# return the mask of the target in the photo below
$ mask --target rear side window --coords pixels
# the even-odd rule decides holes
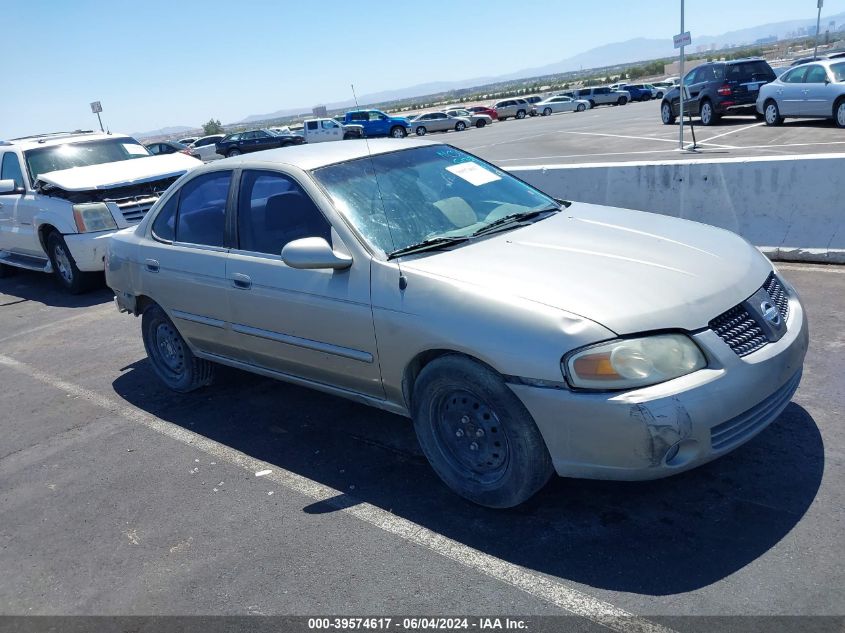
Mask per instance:
[[[836,82],[841,82],[845,81],[845,62],[831,65],[830,68]]]
[[[305,123],[308,130],[317,130],[318,128],[318,122],[316,121],[309,121]]]
[[[0,163],[0,180],[5,180],[9,179],[14,180],[16,187],[24,187],[23,175],[19,159],[14,152],[6,152],[2,158],[2,163]]]
[[[225,212],[231,178],[231,171],[207,173],[192,180],[182,187],[179,195],[180,199],[176,227],[176,240],[180,242],[221,247],[225,245]]]
[[[152,226],[152,232],[154,237],[162,241],[171,242],[175,241],[175,229],[176,211],[178,203],[178,194],[171,196],[162,209],[157,215]]]
[[[283,174],[249,169],[242,175],[238,206],[238,233],[240,250],[278,255],[288,242],[308,237],[321,237],[331,243],[331,232],[330,225],[311,199],[295,181]]]

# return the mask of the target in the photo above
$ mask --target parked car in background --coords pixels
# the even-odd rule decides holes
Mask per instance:
[[[840,50],[836,51],[830,51],[818,54],[814,57],[812,56],[795,59],[791,62],[790,66],[796,66],[815,61],[845,58],[845,51]]]
[[[543,100],[543,97],[538,95],[526,96],[525,99],[526,101],[533,106],[536,106],[536,104]],[[530,116],[536,116],[537,112],[536,108],[531,110]]]
[[[0,278],[19,268],[53,273],[63,288],[74,295],[101,283],[107,241],[116,231],[138,223],[169,186],[186,172],[203,163],[181,152],[154,156],[134,138],[122,134],[75,131],[67,133],[42,134],[0,142]]]
[[[469,112],[480,114],[485,114],[491,117],[492,120],[498,120],[498,114],[493,108],[486,106],[478,105],[470,106],[466,108]]]
[[[767,62],[759,57],[728,61],[705,63],[695,68],[685,75],[683,82],[684,88],[689,92],[689,98],[685,100],[685,114],[699,117],[702,125],[707,126],[712,125],[725,115],[757,115],[756,104],[760,87],[774,80],[776,75]],[[674,88],[665,95],[661,105],[661,120],[668,125],[673,124],[679,114],[680,104],[680,88]]]
[[[422,136],[429,132],[463,131],[472,125],[471,119],[468,117],[452,116],[444,112],[430,112],[415,116],[410,119],[411,130],[418,136]]]
[[[762,253],[740,236],[722,229],[672,217],[587,204],[558,201],[479,158],[445,144],[376,140],[303,146],[202,166],[174,186],[136,230],[120,232],[109,241],[106,274],[119,310],[141,317],[141,335],[153,373],[171,390],[185,393],[211,384],[218,363],[280,379],[410,417],[423,453],[446,486],[474,503],[497,508],[513,507],[532,497],[553,476],[648,481],[689,470],[728,453],[751,440],[781,414],[798,387],[809,338],[807,317],[799,296]],[[237,398],[237,388],[229,385],[202,398]]]
[[[175,142],[188,146],[195,142],[198,138],[199,137],[185,137],[183,138],[177,139],[177,141]]]
[[[630,94],[623,90],[613,90],[609,87],[588,87],[560,93],[563,95],[588,101],[593,108],[599,105],[617,105],[622,106],[627,104],[630,100]]]
[[[492,108],[496,111],[498,120],[503,121],[509,118],[523,119],[530,115],[534,106],[525,99],[521,98],[513,98],[497,101]]]
[[[482,128],[488,125],[492,124],[493,120],[491,116],[481,113],[470,112],[469,110],[461,108],[455,108],[446,110],[446,114],[453,117],[469,118],[471,126],[478,128]]]
[[[809,63],[792,68],[778,78],[760,88],[756,104],[757,112],[763,116],[767,125],[772,126],[780,125],[786,117],[831,118],[839,128],[845,128],[845,60],[835,59]]]
[[[657,90],[659,94],[655,95],[655,98],[663,98],[667,92],[677,85],[670,81],[662,81],[660,82],[655,82],[651,85]]]
[[[231,157],[243,154],[305,143],[304,137],[296,134],[277,134],[266,129],[257,129],[228,135],[216,143],[216,151],[220,156]]]
[[[645,88],[651,92],[651,98],[662,98],[665,91],[663,88],[659,88],[653,84],[647,84],[642,84]]]
[[[571,97],[558,95],[550,97],[535,104],[538,114],[545,116],[560,112],[583,112],[591,107],[590,102],[586,100],[574,99]]]
[[[360,138],[364,138],[364,128],[360,125],[344,125],[331,118],[318,118],[304,121],[303,130],[303,135],[306,143],[312,143]]]
[[[206,161],[216,160],[221,157],[216,152],[216,144],[226,136],[223,134],[214,134],[199,138],[190,145],[191,149],[198,154],[201,160]]]
[[[368,138],[383,136],[389,136],[395,138],[402,138],[411,132],[409,121],[406,117],[397,117],[391,116],[379,110],[354,110],[346,113],[342,122],[344,125],[355,124],[363,126],[364,133]]]
[[[653,97],[652,89],[647,87],[643,84],[625,84],[624,86],[619,88],[619,90],[627,92],[629,94],[632,101],[648,101]]]
[[[186,145],[173,141],[157,141],[159,142],[148,143],[144,145],[152,155],[157,155],[170,154],[178,152],[186,154],[195,158],[200,159],[199,153]]]

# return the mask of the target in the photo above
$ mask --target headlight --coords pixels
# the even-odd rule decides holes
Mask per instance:
[[[117,224],[111,212],[106,204],[102,202],[95,203],[77,204],[73,205],[73,213],[77,229],[80,233],[101,231],[113,229],[117,229]]]
[[[586,348],[567,355],[562,362],[562,369],[571,386],[584,389],[603,390],[631,389],[659,383],[688,374],[706,366],[706,360],[697,345],[687,336],[680,334],[663,334],[634,339],[618,340]]]

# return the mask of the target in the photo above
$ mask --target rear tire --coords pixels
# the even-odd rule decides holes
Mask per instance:
[[[717,123],[720,117],[716,114],[711,102],[709,100],[705,99],[701,104],[699,116],[702,125],[707,126],[711,126]]]
[[[64,290],[74,295],[83,293],[93,288],[101,276],[96,273],[80,271],[63,237],[56,231],[52,231],[47,238],[47,252],[56,278]]]
[[[617,105],[622,106],[626,105],[628,103],[628,99],[625,97],[620,97],[617,102]]]
[[[583,104],[578,104],[576,108],[577,113],[578,112],[582,112],[586,110],[586,106]]]
[[[776,101],[769,99],[764,105],[764,119],[767,126],[778,126],[782,124],[785,119],[780,115],[779,108]]]
[[[590,99],[589,101],[591,109],[596,107],[596,104],[594,100]]]
[[[554,472],[552,461],[540,432],[524,405],[507,386],[503,378],[490,368],[465,356],[450,354],[432,361],[420,374],[413,388],[412,410],[415,430],[422,449],[436,473],[455,493],[477,504],[493,508],[509,508],[523,503],[543,487]]]
[[[241,155],[241,151],[235,148],[228,150],[226,156],[230,158],[235,157]]]
[[[455,127],[455,131],[458,132],[464,131],[466,129],[466,125],[464,122],[460,121],[456,123]]]
[[[142,336],[145,348],[155,374],[169,389],[181,393],[186,393],[211,384],[214,373],[214,365],[209,361],[195,357],[182,337],[162,308],[157,305],[152,305],[142,314]]]
[[[833,111],[834,117],[834,122],[838,128],[845,128],[845,99],[839,99],[834,105]]]
[[[480,120],[476,122],[475,126],[479,129],[485,127],[486,123],[486,121],[484,120]]]
[[[518,110],[516,114],[516,118],[521,120],[525,118],[526,114],[525,110]]]

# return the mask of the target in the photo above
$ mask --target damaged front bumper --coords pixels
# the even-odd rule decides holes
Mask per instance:
[[[708,368],[662,384],[622,393],[588,393],[515,384],[509,385],[531,413],[545,441],[558,474],[562,476],[598,479],[641,480],[661,478],[696,467],[731,451],[754,437],[776,418],[788,404],[798,385],[809,339],[805,312],[796,295],[790,297],[790,314],[786,336],[741,359],[710,329],[692,336],[708,356]]]

